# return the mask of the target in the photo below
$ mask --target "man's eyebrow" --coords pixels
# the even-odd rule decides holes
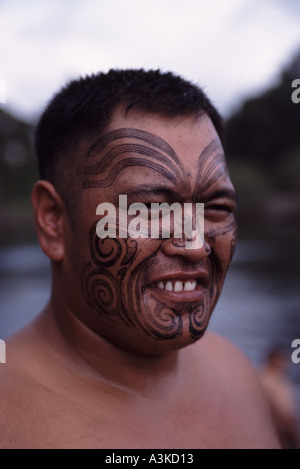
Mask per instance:
[[[234,191],[236,190],[228,189],[220,189],[209,193],[203,197],[202,198],[203,202],[206,202],[213,199],[218,198],[222,198],[222,197],[233,200],[238,206],[239,203],[239,199],[237,193]]]
[[[142,185],[137,188],[128,192],[127,191],[127,196],[147,196],[162,195],[172,197],[178,192],[173,190],[173,189],[162,186],[154,185]]]
[[[139,197],[149,197],[157,195],[165,196],[175,200],[175,199],[179,201],[183,198],[182,193],[170,188],[162,186],[154,185],[142,185],[137,188],[133,190],[127,192],[127,196],[131,198],[136,196]],[[230,199],[238,205],[239,203],[239,199],[237,194],[234,190],[228,189],[220,189],[207,194],[203,197],[199,193],[198,199],[205,203],[213,199],[225,197],[225,198]]]

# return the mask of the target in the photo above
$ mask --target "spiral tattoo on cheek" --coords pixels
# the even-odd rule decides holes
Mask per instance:
[[[122,294],[122,283],[129,267],[135,259],[137,252],[137,241],[129,238],[125,239],[109,238],[102,239],[97,236],[96,231],[96,222],[91,226],[89,237],[91,262],[87,263],[84,269],[82,277],[82,286],[85,297],[88,304],[94,307],[98,314],[103,315],[110,319],[116,318],[123,323],[128,325],[132,325],[132,320],[123,307]],[[117,273],[113,274],[110,269],[118,267]]]

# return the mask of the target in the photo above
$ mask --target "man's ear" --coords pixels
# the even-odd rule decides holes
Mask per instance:
[[[64,247],[63,224],[65,211],[65,207],[64,203],[52,184],[44,180],[39,180],[34,186],[32,191],[31,200],[33,206],[35,219],[35,224],[38,237],[41,248],[48,257],[54,261],[61,261],[64,256]]]

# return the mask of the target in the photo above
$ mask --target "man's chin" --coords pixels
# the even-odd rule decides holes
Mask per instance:
[[[155,350],[170,350],[179,349],[191,344],[200,339],[204,334],[210,320],[211,312],[208,289],[201,289],[190,292],[186,292],[187,295],[164,291],[157,289],[146,288],[142,297],[142,301],[137,309],[140,311],[137,317],[138,323],[137,329],[143,330],[144,336],[143,341],[152,343]]]
[[[196,342],[202,338],[206,331],[206,327],[196,334],[192,334],[187,330],[182,331],[171,338],[168,334],[161,333],[159,338],[151,336],[143,331],[137,331],[136,329],[125,332],[120,336],[106,338],[109,340],[116,346],[132,354],[148,357],[158,357],[184,348]]]

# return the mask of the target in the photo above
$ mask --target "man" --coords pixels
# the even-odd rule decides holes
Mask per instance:
[[[7,364],[1,367],[1,448],[278,448],[268,410],[255,373],[245,357],[225,340],[206,331],[211,314],[218,299],[234,249],[236,234],[235,212],[236,195],[228,174],[222,146],[222,128],[220,115],[199,88],[170,73],[138,70],[112,71],[72,82],[52,100],[37,126],[36,143],[41,179],[34,187],[32,196],[37,232],[42,249],[52,262],[52,290],[49,304],[35,321],[7,342]],[[143,204],[150,213],[147,223],[151,222],[153,204],[205,204],[204,235],[201,243],[189,245],[186,232],[174,237],[175,215],[172,220],[170,237],[164,237],[161,228],[157,236],[130,236],[124,228],[124,214],[119,206],[120,196],[126,196],[127,205]],[[105,222],[100,237],[96,227],[109,212],[102,207],[115,207],[116,219]],[[128,210],[126,224],[133,222],[134,213]],[[195,209],[191,215],[195,226]]]

